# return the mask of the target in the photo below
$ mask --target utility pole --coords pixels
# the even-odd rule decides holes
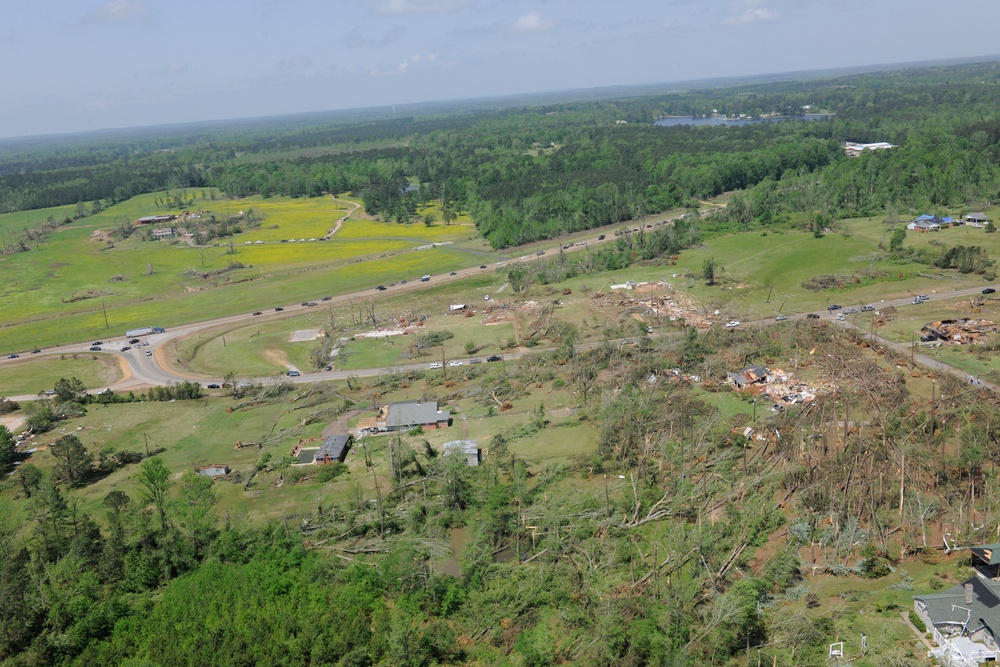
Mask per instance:
[[[145,444],[146,456],[148,459],[150,455],[149,453],[148,442],[148,437],[146,433],[144,431],[143,436]]]
[[[105,300],[106,299],[102,298],[102,308],[106,326],[106,329],[110,329],[107,314]]]
[[[773,289],[773,284],[772,284],[769,289],[768,295],[766,299],[765,303],[770,303],[771,293],[772,295]]]

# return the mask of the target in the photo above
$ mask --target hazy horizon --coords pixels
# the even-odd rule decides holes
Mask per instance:
[[[247,3],[223,0],[204,7],[189,0],[54,0],[53,4],[17,3],[0,9],[0,53],[13,63],[0,107],[0,139],[196,123],[211,123],[289,115],[577,92],[627,86],[669,85],[709,79],[767,76],[991,56],[991,26],[1000,18],[1000,3],[972,0],[954,8],[924,0],[671,0],[630,0],[611,7],[597,0],[348,0],[330,4],[307,0],[258,0]]]

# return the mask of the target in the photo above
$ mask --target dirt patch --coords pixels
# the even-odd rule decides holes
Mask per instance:
[[[287,356],[283,350],[269,349],[264,351],[264,355],[268,362],[288,368],[292,368],[292,365],[288,361]]]
[[[26,421],[26,415],[11,415],[0,416],[0,426],[5,426],[12,433],[17,433]]]

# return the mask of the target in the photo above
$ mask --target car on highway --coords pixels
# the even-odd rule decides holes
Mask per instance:
[[[165,333],[165,328],[159,327],[153,327],[151,331],[151,333],[156,334]]]
[[[491,355],[487,357],[486,361],[489,362],[496,362],[501,361],[503,360],[502,356],[498,355]]]
[[[539,250],[536,252],[536,256],[541,256],[545,255],[545,251],[543,250]]]
[[[829,311],[835,311],[841,309],[841,306],[838,304],[832,304],[827,307],[828,312]]]
[[[488,267],[485,265],[480,265],[479,269],[485,269]]]
[[[280,242],[282,243],[286,243],[290,240],[286,239],[281,239]]]
[[[133,339],[129,339],[128,343],[131,345],[135,345],[139,343],[140,341],[140,339],[136,338],[131,338]]]
[[[92,342],[91,345],[96,346],[104,345],[103,344],[103,342],[99,340],[96,340]]]
[[[421,283],[422,282],[428,282],[431,278],[431,276],[429,275],[425,275],[420,278]]]
[[[404,285],[407,284],[407,280],[402,280],[398,282],[400,285]]]
[[[571,243],[570,243],[562,246],[563,250],[571,248],[573,244]]]
[[[274,308],[275,312],[280,312],[284,310],[284,308],[279,306]]]
[[[737,320],[732,320],[734,321],[727,322],[725,325],[726,328],[734,328],[740,326],[741,322]]]
[[[332,371],[333,367],[331,365],[327,365],[324,367],[324,371]]]
[[[302,374],[299,371],[295,370],[290,370],[285,374],[289,377],[298,377]]]
[[[332,300],[332,296],[325,296],[320,300],[324,301],[328,301]]]
[[[996,292],[996,288],[986,288],[982,290],[982,294],[992,294]]]
[[[784,315],[778,315],[775,319],[775,321],[784,321],[788,320],[788,316]]]
[[[207,385],[206,386],[207,389],[219,389],[221,388],[219,384],[215,383],[212,383]]]
[[[448,362],[449,367],[458,367],[463,365],[463,362],[460,360],[453,360]]]
[[[605,241],[606,235],[603,234],[598,236],[598,240],[603,241],[604,239]]]
[[[380,285],[375,288],[378,291],[386,291],[387,289],[387,287],[383,285]]]
[[[132,349],[130,346],[124,346],[120,348],[120,351],[123,352],[128,351]]]
[[[474,359],[470,359],[469,363],[472,364],[480,364],[482,363],[482,359],[478,358],[472,358]]]
[[[869,312],[874,310],[874,306],[870,304],[861,307],[861,311],[864,312]]]
[[[89,346],[89,351],[95,351],[93,352],[100,351],[101,351],[102,348],[99,346],[91,346],[90,348]]]
[[[527,260],[528,258],[528,256],[526,255],[524,255],[520,257],[520,260]]]
[[[807,320],[808,319],[820,319],[820,315],[814,313],[810,313],[806,315]]]
[[[844,314],[853,314],[858,312],[859,311],[855,308],[851,307],[844,309]]]
[[[300,305],[303,307],[309,306],[309,302],[302,302]]]
[[[152,356],[152,351],[146,351],[145,354],[145,356]]]
[[[587,242],[585,241],[581,241],[576,244],[578,246],[586,246],[587,244]]]
[[[838,313],[836,316],[837,320],[841,321],[845,321],[846,319],[846,315],[845,317],[844,313]]]
[[[440,369],[444,366],[439,362],[434,362],[429,365],[429,369]]]
[[[448,275],[452,276],[456,276],[457,274],[457,272],[453,271]]]

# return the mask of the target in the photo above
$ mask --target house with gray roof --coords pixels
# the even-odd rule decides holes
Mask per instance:
[[[961,653],[965,659],[979,663],[997,660],[1000,655],[1000,582],[983,573],[984,569],[994,574],[1000,566],[1000,544],[989,544],[971,548],[974,564],[979,568],[975,576],[941,592],[914,596],[914,610],[924,622],[939,646],[948,651]]]
[[[437,401],[411,401],[388,404],[384,410],[379,412],[381,417],[384,413],[384,421],[379,421],[380,430],[388,431],[407,430],[419,426],[426,430],[433,430],[450,426],[451,419],[450,412],[439,410]]]
[[[732,382],[736,389],[742,390],[757,384],[764,384],[768,381],[769,369],[766,367],[754,364],[747,367],[737,372],[727,374],[727,379]]]

